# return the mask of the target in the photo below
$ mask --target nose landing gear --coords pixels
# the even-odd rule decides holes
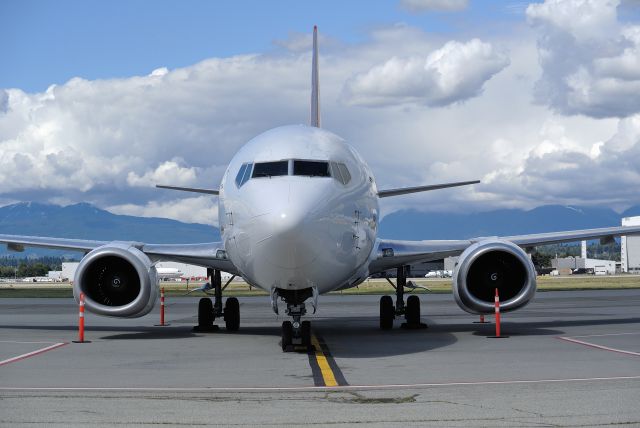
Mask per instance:
[[[238,331],[240,323],[240,313],[238,300],[234,297],[227,298],[223,310],[222,299],[222,292],[229,284],[233,278],[227,282],[224,286],[222,286],[220,270],[215,269],[207,269],[207,274],[210,279],[214,293],[214,298],[213,303],[210,298],[201,298],[199,302],[198,311],[198,325],[193,329],[197,331],[213,331],[219,328],[213,324],[216,318],[222,317],[225,322],[225,326],[228,331]]]
[[[405,306],[404,297],[404,289],[406,285],[406,268],[403,266],[397,269],[397,281],[395,286],[387,277],[387,279],[396,291],[396,303],[394,308],[392,296],[382,296],[380,300],[380,328],[383,330],[388,330],[393,328],[393,322],[396,317],[404,315],[406,322],[402,324],[402,328],[413,329],[427,328],[427,325],[420,322],[420,298],[416,295],[409,296]]]
[[[292,352],[298,350],[302,350],[307,351],[311,346],[311,326],[310,321],[301,321],[301,318],[307,313],[304,301],[312,295],[312,290],[287,290],[275,289],[276,294],[285,301],[287,305],[286,314],[292,317],[293,321],[284,321],[282,324],[282,331],[281,344],[283,352]]]

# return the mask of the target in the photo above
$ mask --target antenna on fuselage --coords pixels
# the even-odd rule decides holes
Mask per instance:
[[[318,61],[317,26],[314,26],[313,37],[312,69],[312,81],[311,104],[311,110],[310,125],[314,127],[320,127],[320,117],[319,94],[319,84]]]

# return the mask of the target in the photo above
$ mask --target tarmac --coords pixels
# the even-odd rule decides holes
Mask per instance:
[[[282,353],[280,346],[280,325],[284,317],[274,316],[267,297],[241,297],[241,331],[195,332],[197,298],[167,298],[166,319],[170,326],[159,327],[159,305],[146,317],[134,319],[110,319],[87,313],[85,339],[91,343],[73,343],[77,338],[78,307],[72,299],[0,299],[0,426],[145,426],[149,425],[180,426],[218,425],[229,426],[348,426],[365,424],[369,426],[598,426],[617,425],[640,426],[640,290],[540,292],[530,305],[514,313],[502,313],[502,333],[509,338],[493,339],[494,325],[473,323],[478,318],[459,310],[450,294],[422,294],[422,320],[429,328],[416,330],[402,330],[398,319],[392,332],[378,330],[378,296],[321,296],[318,313],[309,317],[319,349],[314,352]]]

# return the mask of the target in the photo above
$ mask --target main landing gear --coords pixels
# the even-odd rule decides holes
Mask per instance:
[[[393,328],[393,324],[395,317],[404,315],[406,322],[401,325],[403,328],[412,329],[427,328],[426,324],[420,322],[420,301],[418,295],[410,295],[407,299],[406,306],[404,300],[404,289],[407,284],[406,279],[406,267],[403,266],[397,269],[397,281],[395,285],[387,279],[396,290],[396,304],[394,305],[391,296],[382,296],[380,300],[380,328],[383,330],[388,330]]]
[[[290,352],[301,349],[307,351],[311,346],[311,326],[310,321],[301,321],[301,318],[307,313],[304,301],[313,295],[312,289],[298,290],[288,290],[276,289],[277,297],[281,298],[287,304],[286,314],[292,317],[293,321],[284,321],[282,324],[282,331],[281,344],[283,352]]]
[[[213,324],[216,318],[223,317],[225,322],[225,326],[228,331],[238,331],[240,323],[240,313],[238,300],[234,297],[227,298],[223,310],[222,299],[222,292],[231,281],[231,279],[222,287],[221,275],[220,271],[216,269],[207,269],[207,274],[210,279],[214,293],[214,298],[213,303],[210,298],[201,298],[198,307],[198,325],[193,329],[197,331],[210,331],[217,330],[219,327]]]

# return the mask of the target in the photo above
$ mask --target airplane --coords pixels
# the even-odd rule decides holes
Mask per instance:
[[[424,277],[427,278],[447,278],[452,277],[453,273],[451,270],[434,270],[436,271],[431,271],[427,273]]]
[[[279,301],[284,302],[284,313],[292,319],[282,322],[281,345],[284,352],[293,351],[296,345],[311,346],[310,321],[301,319],[308,314],[307,303],[316,311],[320,295],[357,286],[370,275],[396,269],[395,303],[390,295],[381,296],[379,328],[393,329],[394,319],[404,317],[408,326],[420,325],[420,299],[414,294],[404,299],[407,265],[459,255],[452,277],[453,297],[461,309],[473,314],[488,314],[494,311],[494,290],[498,289],[503,312],[517,310],[531,301],[536,291],[536,271],[528,253],[538,245],[596,239],[611,241],[615,236],[640,234],[640,226],[615,227],[500,237],[496,236],[457,240],[392,240],[379,238],[379,199],[479,183],[470,181],[379,190],[372,170],[354,148],[337,135],[322,128],[320,114],[317,27],[314,26],[311,77],[311,116],[309,125],[283,126],[266,131],[246,143],[232,158],[217,190],[163,185],[157,187],[217,196],[221,241],[195,244],[157,244],[137,242],[84,240],[10,235],[0,235],[0,239],[10,250],[19,251],[27,247],[42,247],[86,252],[76,271],[73,293],[77,301],[84,292],[86,309],[100,315],[116,317],[140,317],[152,310],[158,294],[158,272],[154,265],[161,261],[175,261],[207,267],[214,295],[200,299],[198,306],[198,326],[207,329],[218,318],[223,318],[228,331],[237,331],[240,325],[239,299],[229,296],[223,303],[221,271],[243,276],[246,282],[269,293],[274,312],[279,313]]]
[[[183,274],[184,273],[177,268],[157,267],[156,266],[157,275],[158,273],[158,278],[161,280],[170,279],[174,279],[182,277]]]

